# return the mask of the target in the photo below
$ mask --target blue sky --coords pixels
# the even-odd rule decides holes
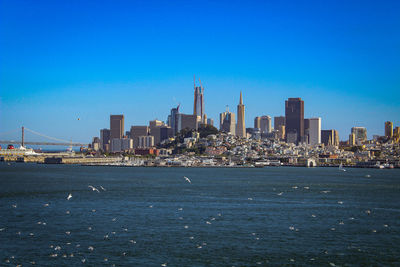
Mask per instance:
[[[23,126],[56,138],[85,142],[99,135],[99,129],[109,127],[109,114],[125,114],[125,130],[132,125],[143,125],[154,119],[166,120],[171,108],[181,103],[181,112],[189,113],[193,112],[193,74],[200,77],[205,88],[205,107],[207,115],[218,124],[219,113],[225,110],[227,104],[234,112],[242,89],[246,111],[246,127],[252,127],[254,117],[261,115],[284,116],[284,100],[290,97],[301,97],[305,102],[305,117],[322,117],[322,129],[337,129],[342,140],[347,139],[351,126],[367,126],[368,135],[383,134],[384,121],[389,120],[400,127],[400,1],[10,1],[0,0],[0,139],[18,137],[18,133],[6,133]]]

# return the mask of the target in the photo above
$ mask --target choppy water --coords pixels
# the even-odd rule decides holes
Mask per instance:
[[[161,266],[357,266],[400,266],[400,170],[350,169],[342,173],[336,168],[284,168],[242,169],[142,168],[91,167],[58,165],[12,164],[0,163],[0,266],[29,266],[34,263],[39,266]],[[99,189],[100,193],[90,190],[89,184]],[[189,177],[193,183],[186,182],[183,176]],[[65,200],[70,192],[73,198]]]

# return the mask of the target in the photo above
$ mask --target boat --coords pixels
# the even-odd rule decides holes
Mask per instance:
[[[344,169],[342,163],[340,163],[339,168],[340,171],[346,171],[346,169]]]
[[[0,156],[22,156],[35,155],[39,155],[38,153],[34,152],[34,150],[30,148],[27,148],[21,145],[19,148],[15,148],[13,145],[9,145],[8,144],[7,149],[0,149]]]

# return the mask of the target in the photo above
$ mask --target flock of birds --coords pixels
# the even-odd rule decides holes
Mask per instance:
[[[80,257],[80,261],[85,264],[89,260],[82,255],[84,254],[75,255],[72,253],[62,253],[63,249],[60,244],[56,245],[52,244],[48,247],[54,251],[48,256],[51,258],[69,258]],[[98,194],[107,191],[102,185],[96,187],[92,185],[88,185],[88,189],[93,192]],[[219,218],[223,216],[220,212],[215,216],[211,216],[204,221],[205,225],[211,225]],[[203,241],[198,241],[195,245],[197,249],[201,249],[207,245],[207,242]],[[15,256],[11,255],[4,260],[5,263],[10,264],[16,261]],[[276,188],[272,188],[277,196],[282,196],[286,193],[290,193],[291,191],[285,191],[277,192]],[[290,188],[296,190],[301,189],[306,190],[310,190],[310,186],[299,187],[295,185]],[[297,232],[301,230],[294,225],[289,225],[289,231]],[[116,235],[115,231],[104,235],[104,240],[108,239],[112,236]],[[262,237],[253,232],[251,234],[255,240],[259,240]],[[183,176],[184,181],[191,185],[192,182],[187,176]],[[90,252],[96,251],[94,246],[88,246],[86,250]],[[72,193],[68,193],[66,200],[70,201],[73,197]],[[319,192],[322,194],[329,194],[331,190],[324,190]],[[134,239],[129,239],[129,243],[133,245],[137,243]],[[46,226],[46,222],[40,221],[36,224]],[[19,205],[16,203],[12,204],[12,208],[17,209]],[[164,267],[168,265],[168,262],[161,262],[160,265]],[[370,210],[365,210],[365,214],[371,215],[372,211]],[[344,220],[340,220],[338,224],[341,225],[345,225]],[[109,259],[105,257],[103,258],[104,263],[108,263]],[[337,205],[343,205],[344,201],[337,201]],[[42,207],[49,207],[50,203],[44,203]],[[4,227],[0,229],[0,234],[7,229]],[[310,214],[311,218],[316,218],[317,214]],[[189,229],[190,225],[184,225],[183,229]],[[65,231],[65,235],[71,235],[71,231]],[[246,200],[251,201],[255,200],[251,196]],[[116,222],[118,218],[114,217],[111,221]],[[330,230],[335,231],[337,227],[331,227]],[[128,228],[123,228],[123,232],[128,232]],[[76,248],[81,247],[80,243],[75,245]],[[92,231],[92,227],[88,226],[88,231]],[[372,229],[371,232],[376,233],[377,229]],[[190,236],[189,239],[194,240],[195,236]],[[31,261],[30,264],[35,265],[36,261]],[[383,227],[389,227],[389,224],[384,224]],[[293,262],[296,260],[292,258],[288,261]],[[126,252],[122,252],[122,256],[126,256]],[[184,208],[178,208],[178,211],[182,211]],[[19,230],[16,235],[22,235]],[[328,263],[332,266],[336,266],[334,263]],[[70,214],[69,209],[64,213]],[[96,212],[96,210],[92,208],[91,212]],[[263,262],[256,262],[259,266]],[[350,217],[349,220],[354,220],[354,217]],[[34,233],[29,233],[30,236],[34,236]],[[177,219],[182,220],[182,215]],[[17,264],[16,266],[18,267],[23,265]],[[153,205],[150,205],[149,208],[153,208]],[[70,243],[66,243],[67,246],[72,244]],[[314,261],[314,257],[309,260]],[[115,267],[115,264],[110,265]]]

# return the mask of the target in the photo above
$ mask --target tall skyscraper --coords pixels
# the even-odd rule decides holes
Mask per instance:
[[[245,106],[243,105],[242,92],[240,92],[240,100],[238,105],[237,106],[237,120],[236,135],[240,137],[246,137],[245,120]]]
[[[356,144],[360,144],[365,141],[367,140],[367,131],[365,127],[355,127],[351,128],[351,134],[352,132],[355,136],[355,138]]]
[[[291,137],[292,136],[296,135],[297,139],[296,137],[297,142],[302,142],[304,138],[304,101],[299,98],[289,98],[289,99],[285,101],[285,126],[286,135],[291,134]]]
[[[235,136],[236,128],[235,113],[229,112],[229,108],[227,107],[226,111],[222,113],[220,113],[220,131],[228,133],[230,133]]]
[[[308,133],[308,140],[310,145],[316,145],[321,143],[321,118],[311,118],[307,120],[309,121]]]
[[[389,138],[392,138],[393,136],[393,122],[387,121],[385,123],[385,136]]]
[[[260,123],[261,117],[255,117],[254,122],[254,128],[259,129],[260,129]]]
[[[203,120],[204,116],[204,88],[202,85],[200,79],[200,87],[196,86],[195,77],[194,78],[194,108],[193,115],[200,116],[201,120]]]
[[[176,108],[172,108],[170,113],[168,125],[172,128],[173,134],[174,135],[176,135],[177,128],[176,130],[177,124],[177,114],[179,114],[179,109],[180,105],[179,104]]]
[[[185,129],[187,128],[191,130],[197,130],[200,123],[201,123],[201,119],[200,116],[194,115],[184,114],[180,113],[176,115],[177,117],[177,122],[176,129],[177,129],[176,133],[177,133],[183,129]]]
[[[102,151],[108,152],[110,148],[109,149],[110,141],[110,130],[108,129],[101,129],[100,132],[100,147]]]
[[[264,116],[260,117],[260,127],[261,133],[270,133],[272,130],[272,120],[270,116]]]
[[[124,115],[110,115],[110,138],[111,140],[115,138],[120,139],[123,137],[124,131]]]

